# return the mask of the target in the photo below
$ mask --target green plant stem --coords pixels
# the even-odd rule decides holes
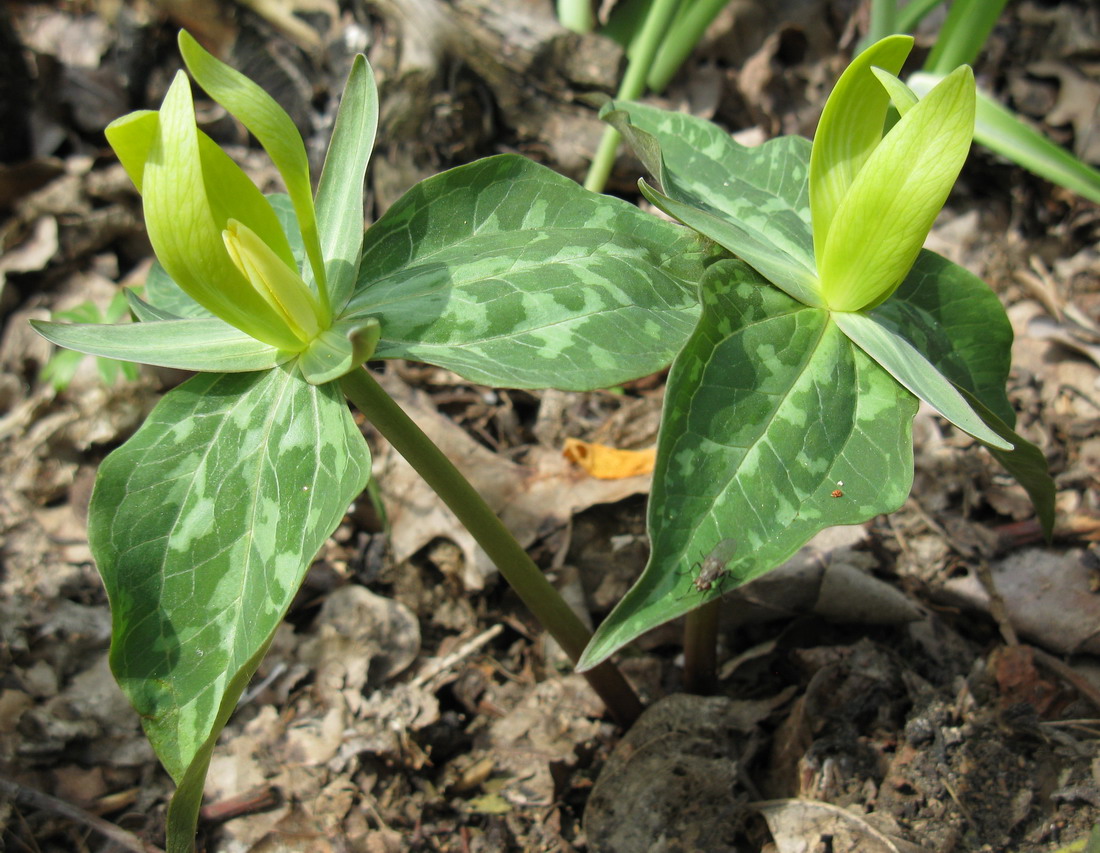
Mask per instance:
[[[678,7],[680,0],[654,0],[648,11],[643,28],[633,48],[617,97],[622,100],[631,100],[639,98],[645,92],[646,80],[658,50]],[[619,132],[609,126],[605,131],[584,183],[585,188],[595,192],[602,192],[612,169],[615,155],[620,139]]]
[[[911,0],[897,11],[896,24],[896,31],[902,33],[912,33],[924,18],[937,6],[942,4],[945,0]]]
[[[949,9],[948,15],[939,33],[935,44],[925,63],[923,70],[930,73],[947,74],[962,64],[973,64],[997,22],[1007,0],[956,0]]]
[[[868,44],[872,44],[896,32],[897,10],[897,0],[872,0],[870,18],[866,39]]]
[[[716,682],[716,657],[717,630],[720,599],[714,599],[688,613],[685,619],[683,649],[684,647],[684,684],[686,692],[704,695],[708,695],[713,692]]]
[[[650,91],[662,92],[701,39],[707,29],[721,10],[726,6],[729,0],[686,0],[686,6],[682,7],[674,22],[671,30],[660,46],[647,78]]]
[[[589,0],[557,0],[556,7],[557,16],[562,25],[571,30],[578,33],[589,33],[595,28],[596,20]]]
[[[350,372],[340,380],[344,393],[441,498],[474,537],[526,605],[572,660],[576,663],[590,638],[589,632],[480,495],[447,457],[383,389],[365,368]],[[633,690],[612,664],[603,664],[583,674],[621,726],[629,726],[641,711],[641,704]]]

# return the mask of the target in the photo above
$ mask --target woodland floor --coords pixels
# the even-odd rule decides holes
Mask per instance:
[[[819,541],[796,559],[818,568],[812,587],[764,579],[726,597],[717,697],[667,700],[607,763],[623,733],[411,471],[369,431],[389,532],[364,496],[325,547],[214,757],[200,834],[207,851],[556,851],[583,850],[1058,851],[1086,837],[1100,813],[1100,209],[976,148],[935,232],[931,246],[985,278],[1006,304],[1017,335],[1010,389],[1023,433],[1047,454],[1059,488],[1056,541],[1043,544],[1026,497],[986,453],[932,415],[917,416],[915,489],[900,511]],[[101,137],[105,124],[128,110],[157,105],[179,62],[173,35],[183,25],[279,97],[319,153],[351,54],[366,50],[381,82],[382,120],[368,185],[374,217],[418,178],[495,152],[516,151],[579,179],[601,131],[584,94],[614,90],[620,52],[598,37],[570,36],[555,25],[549,0],[259,0],[235,6],[226,0],[87,0],[81,3],[7,3],[0,16],[0,288],[0,850],[116,851],[86,821],[93,814],[160,846],[169,783],[106,666],[111,616],[86,542],[85,513],[96,467],[180,376],[144,369],[137,380],[105,384],[89,358],[63,392],[37,378],[53,351],[26,323],[90,301],[104,310],[122,284],[140,283],[150,260],[137,197]],[[654,443],[664,377],[643,379],[613,393],[512,392],[476,387],[435,367],[389,364],[386,386],[489,494],[554,583],[597,623],[644,567],[646,476],[596,481],[560,457],[567,436],[638,449]],[[733,0],[661,102],[712,118],[748,139],[812,130],[825,96],[861,31],[867,5],[850,0]],[[1100,163],[1100,10],[1093,2],[1012,2],[976,68],[981,82],[1092,164]],[[637,642],[620,664],[648,704],[679,691],[678,626],[668,625]],[[217,107],[200,103],[204,124],[269,189],[274,172]],[[611,186],[628,197],[641,170],[624,155]],[[836,578],[862,580],[829,597]],[[75,819],[42,794],[79,808]],[[561,492],[547,502],[546,481],[557,479]]]

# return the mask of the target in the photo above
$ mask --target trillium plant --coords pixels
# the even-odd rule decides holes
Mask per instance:
[[[261,88],[207,53],[184,32],[179,45],[193,80],[248,128],[278,167],[288,193],[266,197],[196,124],[189,78],[179,73],[158,110],[133,113],[111,124],[107,137],[140,194],[156,259],[143,299],[130,295],[133,325],[35,323],[51,342],[93,355],[196,371],[198,375],[166,394],[141,428],[100,467],[89,511],[89,540],[113,609],[112,668],[177,788],[168,813],[168,850],[190,850],[211,751],[319,549],[368,482],[371,455],[346,403],[350,400],[439,493],[624,724],[637,715],[638,699],[606,658],[647,629],[698,607],[775,566],[826,525],[857,523],[901,505],[913,481],[911,422],[920,398],[992,451],[1027,488],[1049,533],[1053,490],[1041,453],[1016,434],[1005,390],[1011,332],[1003,310],[988,286],[920,246],[960,169],[973,132],[974,86],[969,68],[959,68],[920,101],[896,78],[912,40],[893,36],[871,47],[844,73],[826,107],[814,145],[792,136],[746,150],[708,122],[627,102],[610,102],[604,115],[632,143],[656,181],[642,193],[687,228],[591,192],[523,158],[505,154],[446,172],[416,185],[365,232],[362,187],[378,118],[371,68],[361,56],[353,64],[314,196],[303,141],[287,115]],[[437,364],[477,383],[516,388],[595,389],[657,371],[672,362],[648,518],[653,554],[645,572],[593,638],[458,471],[384,392],[363,364],[393,357]],[[884,134],[892,103],[899,118]]]
[[[965,160],[974,128],[975,90],[971,69],[960,66],[920,100],[896,77],[913,44],[909,36],[890,36],[869,47],[848,66],[826,103],[813,143],[794,135],[746,149],[709,121],[633,103],[605,104],[603,117],[623,133],[658,184],[639,184],[651,203],[737,257],[709,265],[700,283],[702,317],[669,373],[648,515],[651,555],[644,574],[599,628],[580,662],[580,669],[597,663],[654,625],[693,610],[780,564],[823,527],[857,523],[898,508],[911,490],[913,472],[911,425],[920,399],[987,448],[1029,492],[1048,537],[1052,531],[1054,488],[1043,453],[1012,430],[1016,418],[1005,392],[1013,331],[996,295],[972,273],[921,247]],[[725,547],[720,572],[707,555],[731,537],[738,541],[735,554]],[[695,582],[704,569],[714,578],[705,585]]]
[[[260,661],[314,557],[369,480],[370,452],[346,404],[348,398],[437,490],[560,644],[576,661],[590,635],[471,486],[361,366],[368,359],[409,358],[446,367],[476,382],[511,387],[603,388],[663,368],[688,338],[699,314],[695,286],[709,252],[692,232],[592,192],[517,155],[492,157],[417,184],[364,234],[363,184],[378,117],[373,75],[362,56],[353,63],[314,198],[303,142],[286,113],[258,86],[210,55],[183,32],[180,50],[195,81],[248,128],[278,166],[288,193],[267,199],[218,146],[196,127],[189,78],[177,75],[159,110],[131,114],[111,124],[107,137],[142,197],[148,234],[160,264],[147,281],[146,300],[130,297],[138,323],[115,325],[39,323],[35,327],[54,343],[90,354],[200,372],[164,396],[140,429],[101,464],[89,511],[89,540],[111,602],[113,626],[111,667],[177,787],[168,815],[168,850],[191,850],[205,775],[216,739]],[[637,698],[610,664],[589,681],[624,723],[640,710]]]

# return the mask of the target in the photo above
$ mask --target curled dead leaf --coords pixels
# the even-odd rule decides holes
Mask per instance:
[[[655,464],[656,447],[643,450],[623,450],[600,444],[586,442],[575,438],[567,438],[562,452],[563,456],[581,467],[590,475],[599,479],[621,479],[638,475],[651,473]]]

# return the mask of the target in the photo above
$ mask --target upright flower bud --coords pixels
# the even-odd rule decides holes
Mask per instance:
[[[157,259],[180,288],[213,314],[260,341],[289,352],[302,352],[332,322],[298,272],[291,246],[273,207],[241,169],[196,126],[188,78],[181,71],[175,78],[158,112],[136,112],[109,125],[106,136],[142,195],[147,229]],[[305,198],[312,214],[312,198]]]
[[[845,71],[828,99],[814,141],[810,163],[809,184],[815,258],[823,299],[834,311],[858,311],[875,306],[890,296],[910,270],[964,163],[973,136],[976,94],[973,73],[967,65],[957,69],[918,102],[896,76],[913,43],[909,36],[891,36],[866,49]],[[887,109],[892,98],[903,117],[883,135]]]

